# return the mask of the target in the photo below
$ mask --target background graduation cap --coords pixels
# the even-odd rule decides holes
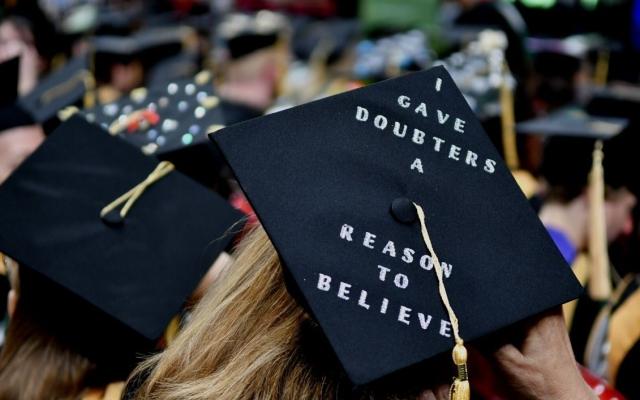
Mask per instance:
[[[604,148],[605,156],[611,150],[611,155],[604,158],[605,181],[612,184],[616,187],[622,185],[621,177],[629,177],[629,172],[625,172],[624,157],[618,144],[627,134],[629,126],[629,119],[625,118],[597,115],[593,115],[587,112],[584,107],[571,106],[560,109],[545,116],[518,123],[516,127],[517,133],[538,136],[543,140],[543,153],[539,165],[540,172],[551,186],[563,187],[568,190],[568,196],[572,197],[577,193],[581,192],[587,184],[588,175],[592,165],[592,156],[595,142],[599,140],[604,142]]]
[[[566,106],[547,115],[518,123],[516,127],[516,133],[530,136],[528,144],[538,151],[530,154],[530,161],[535,172],[540,174],[552,192],[550,196],[560,199],[571,200],[583,192],[588,183],[589,174],[593,166],[593,152],[596,141],[602,141],[605,155],[602,163],[604,168],[604,180],[607,185],[617,188],[627,186],[634,191],[637,185],[631,177],[631,172],[626,165],[628,158],[629,140],[636,135],[631,134],[634,128],[629,119],[609,114],[605,109],[594,115],[588,111],[594,103],[590,103],[585,106]],[[538,196],[534,198],[534,208],[539,209],[543,198]]]
[[[0,90],[0,107],[12,104],[18,96],[18,83],[19,77],[20,57],[15,57],[4,62],[0,63],[0,76],[2,76],[5,82]]]
[[[584,108],[591,114],[625,118],[629,118],[637,122],[638,118],[638,109],[640,109],[640,86],[629,84],[619,83],[615,83],[602,87],[592,87],[589,101]]]
[[[576,95],[579,75],[586,75],[589,71],[587,67],[591,57],[601,45],[602,41],[598,36],[590,35],[573,35],[561,39],[553,38],[527,38],[527,47],[532,56],[534,70],[540,81],[535,89],[536,97],[553,108],[561,107],[571,103]],[[600,72],[603,68],[595,68],[597,80],[606,80],[606,76]]]
[[[141,88],[115,102],[101,105],[83,112],[87,120],[100,124],[112,134],[121,138],[141,149],[146,155],[156,155],[159,159],[172,161],[179,170],[206,185],[224,192],[219,174],[225,164],[217,149],[205,136],[208,132],[222,128],[226,124],[224,111],[228,110],[233,118],[242,118],[242,109],[238,110],[238,106],[232,104],[223,106],[221,100],[215,93],[210,73],[204,71],[193,78],[174,81],[166,81],[148,88]]]
[[[190,27],[179,26],[177,27],[157,27],[144,29],[128,36],[109,35],[97,36],[92,41],[95,57],[96,79],[100,82],[108,82],[110,78],[110,67],[115,63],[129,64],[134,61],[140,61],[144,70],[154,76],[153,70],[158,66],[166,74],[164,79],[175,79],[185,77],[194,72],[194,69],[184,69],[183,65],[178,66],[174,65],[167,66],[166,61],[171,59],[175,63],[183,62],[189,65],[195,63],[195,55],[187,54],[186,59],[183,53],[195,53],[196,49],[191,45],[196,34]]]
[[[255,51],[275,45],[279,40],[284,32],[288,29],[288,21],[283,15],[264,10],[254,14],[237,13],[228,15],[222,20],[217,28],[216,34],[219,39],[219,43],[227,49],[232,59],[238,59]]]
[[[233,233],[230,229],[242,216],[222,199],[170,167],[142,154],[132,146],[105,133],[101,128],[78,117],[73,117],[60,126],[29,159],[22,164],[0,189],[0,207],[5,211],[0,216],[0,250],[21,264],[22,300],[33,301],[41,312],[37,317],[62,339],[98,363],[126,376],[138,353],[152,350],[156,341],[216,258],[230,243]],[[130,194],[111,211],[105,208],[125,193]],[[123,201],[134,198],[128,213],[123,214],[128,205]]]
[[[57,7],[51,7],[49,17],[57,26],[59,31],[69,36],[77,36],[86,34],[107,35],[105,34],[125,35],[130,34],[132,30],[141,24],[145,11],[142,2],[135,1],[119,2],[100,2],[72,1],[65,4],[61,3],[56,4]]]
[[[586,138],[607,140],[612,138],[617,135],[625,129],[629,123],[628,119],[623,118],[592,115],[586,112],[584,108],[573,106],[569,106],[553,112],[546,116],[541,117],[526,121],[517,124],[517,132],[525,134],[538,134],[544,136],[560,136],[580,138]]]
[[[0,132],[14,127],[26,125],[33,123],[32,117],[22,108],[17,104],[18,94],[19,69],[20,63],[20,57],[16,57],[0,64],[0,76],[4,77],[5,81],[0,90]]]
[[[359,89],[229,127],[210,135],[221,149],[280,256],[291,284],[290,289],[318,322],[350,379],[357,384],[365,384],[450,350],[454,344],[454,319],[442,304],[434,269],[442,266],[444,286],[460,324],[460,336],[470,341],[578,296],[582,290],[576,280],[445,69],[440,67]],[[427,222],[419,222],[412,201],[423,207]]]
[[[348,50],[354,46],[360,34],[360,26],[358,20],[352,19],[338,19],[322,20],[306,18],[301,18],[292,19],[293,34],[291,43],[293,52],[298,59],[310,61],[313,56],[317,56],[318,52],[322,52],[323,61],[329,64],[336,62],[348,53]]]
[[[578,70],[583,62],[586,62],[590,54],[602,48],[606,48],[607,44],[603,38],[597,35],[573,35],[562,38],[552,38],[534,37],[528,38],[526,42],[528,50],[537,58],[536,65],[545,75],[555,76],[556,74],[561,76],[565,75],[570,76]],[[544,64],[552,60],[555,64]]]
[[[571,342],[578,361],[582,361],[590,330],[601,308],[611,298],[611,268],[604,207],[606,188],[618,189],[623,188],[637,193],[638,179],[629,164],[634,146],[628,145],[629,137],[636,136],[630,130],[629,119],[590,115],[581,107],[568,107],[545,116],[518,124],[517,132],[540,136],[544,139],[539,171],[547,186],[543,200],[567,203],[584,194],[588,195],[589,231],[586,252],[589,256],[584,266],[578,262],[573,271],[588,288],[578,303],[565,308],[565,316],[569,322]]]
[[[85,101],[90,101],[84,96],[92,96],[95,86],[95,82],[90,69],[89,55],[76,56],[62,67],[43,78],[30,93],[18,100],[18,106],[30,115],[35,123],[42,124],[47,133],[57,126],[57,114],[59,110],[72,105],[81,105]]]

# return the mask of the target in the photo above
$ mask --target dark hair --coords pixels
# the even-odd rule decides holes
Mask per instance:
[[[594,139],[567,137],[553,137],[546,140],[540,169],[540,173],[548,185],[546,200],[568,203],[582,194],[587,187],[589,175],[592,165],[592,157],[595,143]],[[632,190],[636,186],[633,182],[637,179],[628,164],[630,160],[629,155],[630,148],[619,139],[615,138],[605,142],[603,163],[606,188],[606,195],[623,187]]]

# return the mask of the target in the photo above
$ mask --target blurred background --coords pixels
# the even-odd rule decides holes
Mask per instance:
[[[0,10],[0,184],[63,121],[76,112],[140,148],[145,154],[172,161],[178,169],[210,188],[253,218],[251,210],[221,157],[205,137],[207,131],[398,76],[440,65],[445,65],[515,177],[571,265],[580,260],[579,253],[593,254],[598,245],[607,255],[605,272],[592,265],[573,268],[585,285],[605,290],[589,290],[586,300],[565,310],[577,360],[588,366],[592,373],[616,385],[618,367],[613,374],[606,361],[609,347],[608,325],[596,325],[597,315],[608,306],[609,316],[639,285],[637,275],[640,270],[637,196],[638,182],[636,156],[640,90],[640,0],[290,0],[127,0],[5,0]],[[576,201],[595,185],[588,178],[598,146],[604,146],[604,194],[599,211],[606,209],[606,225],[598,228]],[[635,382],[617,384],[631,398],[638,393]],[[613,296],[623,282],[626,295]],[[179,116],[186,111],[195,117],[188,120]],[[5,294],[10,283],[3,279]]]

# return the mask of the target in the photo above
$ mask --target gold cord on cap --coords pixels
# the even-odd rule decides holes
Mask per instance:
[[[464,345],[464,342],[459,333],[459,323],[454,311],[449,301],[443,277],[443,269],[435,252],[426,226],[424,211],[420,205],[413,203],[418,215],[421,227],[421,234],[424,242],[433,259],[434,268],[438,281],[438,286],[440,298],[448,313],[454,337],[456,343],[452,352],[452,358],[458,370],[457,378],[456,376],[450,390],[450,400],[470,400],[470,386],[468,378],[467,363],[467,351]]]
[[[58,118],[63,122],[67,120],[78,113],[79,109],[75,106],[68,106],[57,112]]]
[[[119,213],[121,218],[125,218],[127,214],[135,202],[144,192],[147,188],[165,176],[175,168],[173,164],[167,161],[161,161],[156,167],[144,180],[127,192],[116,199],[101,210],[100,215],[101,218],[105,217],[110,212],[124,203],[124,205]]]
[[[81,84],[85,86],[87,82],[89,72],[86,70],[79,70],[68,79],[63,82],[48,89],[40,95],[39,100],[42,106],[46,106],[50,103],[59,98],[68,94],[75,89]]]

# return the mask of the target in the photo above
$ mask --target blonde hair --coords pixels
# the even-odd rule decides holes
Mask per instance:
[[[210,289],[194,310],[191,321],[164,352],[149,359],[140,365],[130,379],[129,386],[136,388],[132,399],[195,400],[213,399],[220,400],[266,399],[333,399],[345,397],[356,398],[352,390],[319,329],[287,291],[280,262],[276,252],[262,228],[256,228],[245,239],[238,250],[236,261],[229,269]],[[377,388],[375,397],[372,390],[363,391],[357,398],[394,399],[405,398]],[[413,390],[410,398],[417,398]]]
[[[0,400],[25,399],[39,400],[52,399],[64,400],[79,399],[87,387],[87,380],[95,369],[95,365],[85,357],[77,353],[49,332],[47,326],[41,324],[37,317],[37,304],[19,298],[13,315],[8,326],[5,342],[0,353]],[[12,290],[19,294],[20,286],[20,271],[17,263],[5,256],[5,261]]]

